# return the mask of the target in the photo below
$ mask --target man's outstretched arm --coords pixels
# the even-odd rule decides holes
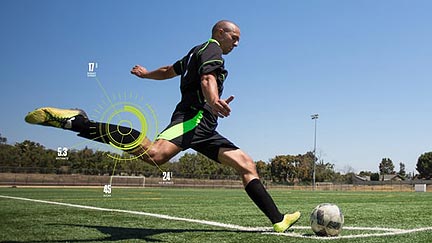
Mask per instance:
[[[168,66],[161,67],[157,69],[152,71],[148,71],[146,68],[139,65],[136,65],[132,68],[131,73],[137,76],[137,77],[149,79],[159,80],[163,80],[172,78],[176,76],[177,76],[172,65]]]

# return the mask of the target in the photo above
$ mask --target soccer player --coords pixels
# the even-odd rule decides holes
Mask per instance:
[[[285,215],[281,213],[259,179],[255,164],[249,156],[226,138],[219,134],[216,130],[219,118],[229,117],[231,110],[229,103],[234,99],[233,95],[226,99],[221,98],[225,80],[228,74],[222,56],[228,54],[239,44],[240,36],[240,29],[234,22],[223,20],[218,22],[213,26],[211,38],[204,43],[194,47],[182,58],[172,65],[166,66],[150,71],[139,65],[134,66],[131,71],[132,74],[144,79],[163,80],[180,76],[181,101],[177,104],[168,127],[159,134],[154,142],[145,137],[140,144],[133,148],[128,148],[127,152],[136,156],[148,163],[155,165],[160,165],[166,162],[181,151],[191,148],[198,152],[219,163],[233,167],[241,176],[246,192],[252,200],[271,221],[276,232],[283,232],[296,223],[301,216],[300,212]],[[140,136],[140,132],[131,128],[89,120],[85,112],[77,109],[61,109],[46,107],[30,112],[25,119],[28,123],[57,127],[78,132],[78,136],[104,143],[113,143],[119,146],[133,142]]]

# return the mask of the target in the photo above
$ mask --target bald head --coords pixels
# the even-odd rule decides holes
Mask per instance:
[[[212,31],[212,38],[218,41],[223,52],[223,54],[227,54],[232,51],[233,48],[238,46],[238,43],[240,39],[240,30],[238,26],[234,23],[231,21],[226,20],[222,20],[220,21],[219,21],[213,26]]]
[[[219,21],[213,26],[212,31],[212,38],[220,29],[228,31],[232,31],[236,28],[239,29],[239,28],[234,22],[227,20],[223,20]]]

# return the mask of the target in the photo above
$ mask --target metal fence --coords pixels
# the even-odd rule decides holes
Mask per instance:
[[[113,177],[106,175],[73,175],[51,174],[45,174],[31,173],[27,174],[15,173],[0,173],[0,185],[5,186],[103,186],[109,184],[113,186],[140,187],[194,187],[217,188],[242,188],[242,184],[240,180],[224,179],[204,179],[172,178],[168,178],[149,176],[151,177],[139,176],[117,176]]]
[[[112,177],[108,175],[84,175],[78,174],[74,175],[64,174],[16,173],[0,173],[0,186],[7,186],[89,186],[102,187],[108,184],[113,186],[136,187],[165,187],[220,188],[243,188],[241,180],[237,177],[230,177],[215,179],[197,179],[177,177],[167,178],[160,176],[118,176]],[[427,191],[432,191],[432,181],[414,180],[416,181],[380,181],[364,182],[355,184],[333,183],[329,182],[323,183],[317,183],[316,190],[321,191],[414,191],[416,184],[427,184]],[[312,185],[286,185],[276,184],[266,181],[265,186],[269,189],[306,190],[313,190]]]

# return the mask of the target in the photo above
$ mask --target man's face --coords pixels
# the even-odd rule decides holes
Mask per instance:
[[[235,47],[237,47],[240,39],[240,32],[239,28],[235,25],[232,25],[226,28],[220,29],[219,34],[220,38],[218,38],[220,45],[224,55],[225,55],[231,52],[234,48]]]

